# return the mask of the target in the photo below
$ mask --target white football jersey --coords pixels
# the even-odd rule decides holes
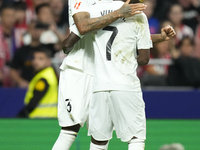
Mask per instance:
[[[127,91],[140,91],[141,89],[140,83],[136,70],[138,66],[136,56],[137,58],[137,49],[148,49],[152,47],[152,40],[151,42],[149,27],[147,18],[144,13],[136,15],[129,18],[121,18],[116,21],[108,26],[96,32],[95,37],[94,47],[95,53],[95,69],[94,90],[95,92],[100,91],[118,90]],[[91,18],[105,15],[115,10],[120,8],[124,3],[120,1],[114,1],[111,3],[102,3],[100,2],[96,5],[90,6],[90,12]]]
[[[61,69],[63,70],[67,68],[67,66],[70,66],[77,69],[89,74],[94,75],[94,57],[93,44],[93,40],[92,36],[88,35],[83,37],[78,31],[76,27],[74,32],[76,34],[81,38],[76,44],[71,52],[66,56],[61,65],[60,68]],[[89,11],[88,6],[90,1],[93,1],[91,0],[69,0],[69,24],[71,29],[73,25],[74,27],[75,25],[74,21],[72,17],[72,16],[76,13],[84,11]]]

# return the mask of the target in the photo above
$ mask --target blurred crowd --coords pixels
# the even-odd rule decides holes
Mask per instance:
[[[44,47],[51,52],[52,59],[56,62],[60,62],[65,57],[61,50],[61,43],[64,39],[69,34],[68,21],[68,8],[66,0],[23,0],[19,1],[11,0],[0,0],[0,64],[0,85],[4,87],[16,87],[27,88],[31,80],[34,76],[35,72],[34,68],[32,64],[33,58],[33,52],[42,47]],[[55,71],[58,75],[58,64],[54,66]]]
[[[191,86],[196,88],[200,86],[200,0],[145,0],[143,1],[148,7],[144,12],[147,16],[149,21],[150,29],[151,34],[156,34],[160,32],[161,28],[167,25],[171,25],[175,30],[176,34],[175,38],[169,41],[155,44],[150,53],[151,60],[148,66],[138,68],[138,74],[141,80],[143,86]]]
[[[61,50],[61,44],[60,44],[69,33],[68,18],[68,11],[67,0],[0,0],[0,86],[5,87],[16,87],[27,88],[35,73],[32,63],[33,57],[33,52],[40,48],[45,46],[51,53],[54,68],[57,75],[59,74],[59,66],[65,56]],[[149,7],[143,12],[147,15],[150,27],[151,34],[159,34],[163,26],[170,25],[176,30],[176,37],[170,41],[154,44],[154,48],[151,49],[151,60],[148,66],[138,67],[138,75],[141,80],[142,86],[187,86],[200,87],[200,5],[200,0],[142,0]]]

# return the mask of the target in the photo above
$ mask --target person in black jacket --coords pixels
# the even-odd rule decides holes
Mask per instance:
[[[169,67],[168,80],[169,85],[174,86],[185,86],[200,87],[200,61],[198,58],[194,58],[193,56],[194,48],[194,44],[193,40],[187,37],[185,37],[180,43],[179,45],[180,55],[178,58],[173,59],[173,64]]]

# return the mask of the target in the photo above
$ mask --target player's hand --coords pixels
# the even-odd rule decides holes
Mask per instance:
[[[145,5],[141,3],[133,4],[129,4],[130,0],[127,0],[124,4],[120,9],[118,9],[119,16],[123,18],[126,18],[132,16],[136,14],[138,14],[142,13],[142,11],[146,9],[147,5]]]
[[[172,27],[169,25],[161,29],[161,35],[163,39],[163,40],[167,41],[174,37],[176,34],[176,33],[173,28],[174,27]]]

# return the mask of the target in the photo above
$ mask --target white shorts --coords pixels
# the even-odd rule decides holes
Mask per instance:
[[[93,136],[93,138],[99,141],[103,141],[110,140],[112,137],[113,126],[115,128],[116,132],[118,138],[121,138],[121,141],[126,142],[130,141],[133,137],[137,137],[139,139],[145,140],[146,138],[146,125],[145,108],[145,104],[142,97],[142,92],[115,91],[112,91],[108,92],[99,92],[93,93],[93,95],[92,99],[90,103],[89,120],[89,129],[88,134]]]
[[[65,70],[61,70],[60,75],[59,83],[58,100],[58,118],[59,124],[61,127],[65,127],[72,126],[78,124],[79,124],[84,127],[84,124],[88,118],[89,106],[89,102],[92,96],[92,94],[93,76],[87,74],[75,69],[71,68],[66,68]]]

